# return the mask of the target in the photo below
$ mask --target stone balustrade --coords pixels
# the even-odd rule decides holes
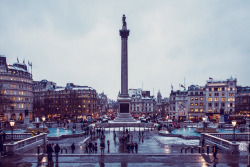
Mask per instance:
[[[229,152],[227,153],[238,155],[240,153],[239,150],[239,144],[235,143],[232,142],[222,138],[219,138],[220,135],[217,133],[210,134],[204,133],[202,133],[201,136],[200,140],[200,144],[201,146],[203,142],[204,145],[210,145],[211,147],[215,144],[221,149],[224,151]],[[218,136],[213,136],[216,134]],[[222,133],[221,135],[223,135]]]
[[[216,136],[216,137],[228,140],[233,141],[234,134],[230,133],[210,133],[210,135]],[[235,136],[235,140],[238,141],[248,141],[248,137],[250,134],[250,133],[236,133]]]
[[[15,141],[25,139],[31,137],[31,133],[13,133],[13,140]],[[6,140],[11,140],[12,136],[12,134],[10,133],[6,133]]]
[[[41,133],[41,134],[31,137],[25,139],[12,143],[4,144],[4,148],[7,154],[13,155],[14,154],[21,154],[30,150],[37,148],[38,145],[46,145],[48,139],[47,138],[47,134],[45,133]]]

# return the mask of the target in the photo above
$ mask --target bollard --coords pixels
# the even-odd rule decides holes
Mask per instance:
[[[67,149],[66,148],[62,148],[61,151],[62,154],[64,149],[67,155]]]
[[[207,154],[209,154],[209,145],[205,146],[207,147]]]
[[[39,156],[40,152],[40,145],[38,145],[37,149],[37,153]]]

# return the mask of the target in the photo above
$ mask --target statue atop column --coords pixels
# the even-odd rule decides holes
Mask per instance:
[[[124,14],[122,18],[123,24],[122,29],[127,29],[126,20],[126,16]]]

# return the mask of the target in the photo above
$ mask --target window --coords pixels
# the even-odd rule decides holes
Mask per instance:
[[[211,107],[212,107],[212,103],[208,103],[208,106]]]
[[[214,96],[219,96],[219,93],[214,93]]]
[[[195,95],[198,95],[198,92],[195,92]]]
[[[219,101],[219,98],[215,98],[215,101]]]
[[[201,97],[200,100],[203,101],[203,97]]]
[[[208,101],[212,101],[212,98],[208,98]]]
[[[215,107],[218,107],[218,103],[215,103]]]
[[[221,106],[224,107],[225,107],[225,103],[221,103]]]
[[[190,103],[190,106],[193,106],[193,103]]]
[[[225,96],[225,93],[222,93],[222,96]]]
[[[220,101],[225,101],[225,97],[224,97],[220,99],[222,100]]]
[[[195,112],[198,112],[198,109],[195,109]]]
[[[223,86],[222,91],[225,91],[225,88]]]
[[[218,88],[214,88],[214,91],[218,91]]]
[[[229,96],[234,96],[234,93],[229,93]]]
[[[190,101],[193,101],[195,99],[192,97],[191,96]]]
[[[200,106],[203,106],[203,103],[200,103]]]
[[[201,107],[200,112],[203,112],[203,109]]]
[[[198,106],[198,103],[195,103],[195,106]]]
[[[197,96],[195,99],[196,100],[198,100]]]
[[[200,95],[203,95],[203,92],[200,92]]]
[[[212,96],[211,92],[210,94],[209,92],[209,96]]]
[[[209,87],[209,91],[212,91],[211,87],[210,89]]]
[[[230,103],[230,107],[233,107],[233,103]]]
[[[191,107],[190,112],[193,112],[193,109]]]

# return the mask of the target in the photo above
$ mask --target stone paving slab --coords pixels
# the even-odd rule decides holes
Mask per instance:
[[[92,154],[88,155],[72,154],[63,154],[65,155],[60,155],[57,160],[54,156],[52,164],[58,166],[75,166],[88,165],[90,164],[94,166],[110,166],[114,165],[115,166],[132,166],[134,165],[139,166],[143,164],[143,166],[164,166],[162,165],[169,166],[205,166],[203,167],[210,166],[229,166],[233,167],[235,166],[240,167],[247,166],[247,158],[240,156],[239,157],[225,156],[223,157],[219,156],[219,161],[216,165],[212,161],[212,155],[200,154],[160,154],[156,155],[136,154],[110,154],[102,155]],[[33,155],[33,156],[10,157],[1,160],[0,164],[3,166],[15,167],[18,166],[43,166],[48,165],[46,156],[37,156]],[[10,161],[11,159],[16,160],[14,161]]]
[[[139,132],[133,132],[133,142],[137,142],[139,146],[138,149],[138,153],[128,153],[126,149],[123,148],[121,143],[119,143],[118,137],[122,137],[123,132],[116,132],[117,136],[116,140],[113,140],[113,132],[105,132],[106,137],[105,142],[110,139],[110,152],[109,154],[106,145],[105,151],[105,155],[101,156],[100,154],[100,150],[95,154],[90,154],[84,153],[83,145],[87,138],[83,137],[59,140],[60,141],[52,141],[49,143],[59,143],[59,145],[68,148],[68,154],[59,154],[59,158],[57,159],[53,156],[53,163],[48,165],[46,155],[37,156],[36,149],[30,151],[22,155],[2,158],[0,160],[0,167],[4,166],[9,167],[20,167],[25,166],[29,167],[42,166],[58,166],[63,167],[80,166],[78,167],[87,166],[99,167],[116,166],[122,166],[126,167],[131,166],[177,166],[175,167],[184,166],[192,167],[203,166],[203,167],[210,166],[223,167],[221,166],[240,167],[247,166],[249,157],[245,154],[238,156],[233,156],[219,152],[218,154],[219,160],[219,164],[214,164],[212,161],[212,154],[198,154],[196,150],[192,155],[189,150],[187,154],[181,154],[180,152],[181,148],[187,145],[185,140],[178,138],[166,138],[158,135],[156,131],[144,132],[144,138],[139,140]],[[74,142],[77,149],[75,154],[70,154],[70,145]],[[195,140],[186,142],[189,144],[194,145],[199,142]],[[100,142],[99,138],[94,138],[93,143],[97,142],[99,147]]]

